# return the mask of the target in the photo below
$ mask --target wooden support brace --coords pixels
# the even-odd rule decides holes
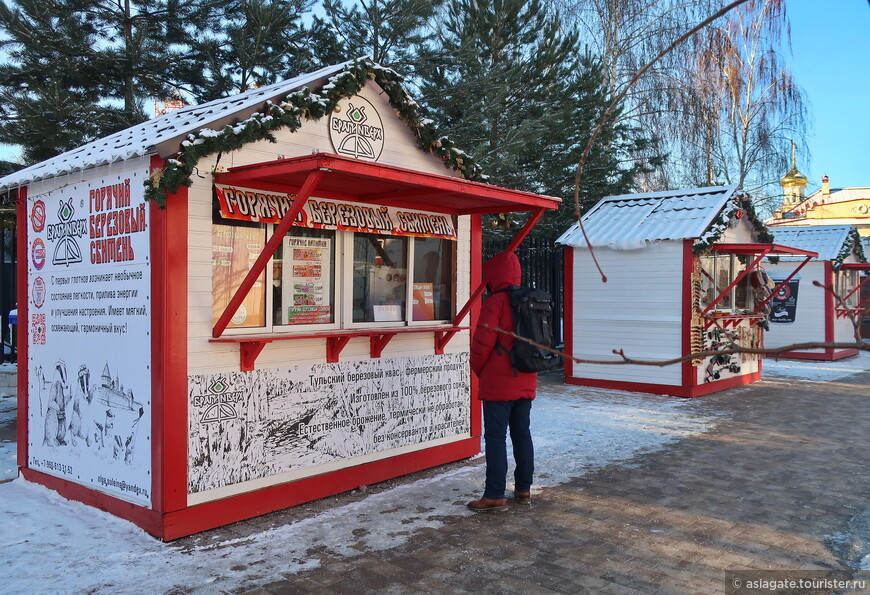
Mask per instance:
[[[383,350],[390,341],[395,335],[397,333],[385,333],[383,334],[370,336],[370,354],[371,358],[380,358]]]
[[[326,340],[327,362],[331,363],[335,363],[339,361],[340,353],[349,341],[351,337],[349,336],[335,336],[333,337],[327,337]]]
[[[259,341],[255,342],[245,342],[240,344],[240,367],[241,371],[253,371],[256,360],[268,341]]]
[[[435,353],[441,356],[444,352],[446,345],[458,331],[455,330],[451,331],[439,331],[434,333]]]

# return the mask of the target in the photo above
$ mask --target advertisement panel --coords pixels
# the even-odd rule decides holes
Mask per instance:
[[[212,293],[213,297],[212,310],[213,320],[217,321],[227,307],[235,292],[262,251],[266,241],[265,230],[261,227],[253,227],[213,224],[212,229]],[[266,301],[266,275],[264,270],[258,278],[234,314],[226,328],[263,327],[266,321],[265,305]]]
[[[28,343],[28,467],[146,506],[151,504],[151,330],[149,212],[145,202],[143,182],[149,174],[147,168],[127,169],[120,174],[64,186],[48,192],[27,196],[29,217],[27,236],[32,255],[27,264],[29,320],[25,321]]]
[[[468,353],[316,364],[311,366],[190,376],[189,381],[189,490],[191,494],[291,472],[300,477],[322,473],[321,465],[456,436],[466,438],[470,431],[470,387]]]
[[[787,324],[794,323],[796,319],[796,312],[800,277],[797,275],[775,293],[774,297],[770,300],[771,312],[769,318],[770,323],[777,324]],[[774,278],[774,282],[778,285],[785,277],[778,279]]]
[[[453,216],[395,207],[377,206],[323,199],[312,198],[307,201],[294,221],[294,226],[307,228],[422,237],[433,237],[456,240],[456,229]],[[295,194],[215,184],[215,190],[221,217],[225,219],[264,223],[279,223],[292,205]]]

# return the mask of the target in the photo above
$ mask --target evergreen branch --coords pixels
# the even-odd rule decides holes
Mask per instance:
[[[283,129],[293,132],[299,129],[304,120],[317,120],[331,113],[340,100],[357,94],[369,79],[376,82],[384,91],[397,114],[416,134],[418,147],[442,159],[446,167],[451,167],[467,179],[483,179],[480,169],[470,156],[455,147],[448,138],[440,135],[431,120],[423,118],[419,106],[407,93],[402,84],[402,78],[395,71],[378,66],[364,58],[351,63],[342,71],[332,76],[316,95],[307,87],[288,95],[279,105],[268,101],[262,110],[246,120],[225,127],[221,130],[202,129],[196,134],[190,134],[182,143],[182,150],[173,158],[167,159],[163,168],[155,171],[145,183],[145,198],[156,202],[161,208],[165,207],[167,197],[183,186],[190,186],[192,173],[199,160],[207,156],[241,149],[244,145],[261,140],[275,141],[273,132]]]

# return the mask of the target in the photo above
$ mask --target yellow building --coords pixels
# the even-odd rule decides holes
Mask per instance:
[[[808,183],[807,178],[797,170],[793,143],[792,167],[781,180],[784,197],[781,210],[774,211],[774,217],[766,222],[768,226],[805,226],[846,224],[854,225],[862,236],[870,236],[870,187],[831,188],[828,176],[823,176],[821,188],[809,196],[805,196],[805,190]]]

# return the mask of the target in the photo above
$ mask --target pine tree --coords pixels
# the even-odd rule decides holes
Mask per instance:
[[[323,7],[326,17],[315,21],[315,28],[324,27],[331,31],[336,41],[343,51],[346,59],[367,56],[380,65],[392,68],[405,75],[413,73],[418,49],[425,44],[431,33],[429,25],[437,9],[445,0],[360,0],[350,5],[341,0],[324,0]]]
[[[570,204],[575,168],[591,131],[607,103],[599,67],[578,48],[577,34],[564,29],[557,16],[549,13],[539,0],[501,0],[483,4],[470,0],[451,0],[444,16],[437,51],[426,52],[421,59],[422,99],[456,144],[474,155],[494,184],[561,197],[565,201],[558,214],[550,215],[539,225],[536,233],[552,235],[564,230],[574,219],[574,205]],[[584,201],[586,207],[608,193],[628,191],[635,163],[623,165],[618,161],[628,147],[642,141],[636,131],[610,124],[601,136],[585,172]],[[494,229],[508,226],[509,219],[493,218]]]
[[[190,67],[181,78],[190,82],[184,88],[198,103],[276,82],[303,72],[308,65],[318,67],[321,61],[311,53],[311,33],[302,25],[302,17],[310,8],[312,0],[242,0],[234,2],[218,30],[209,35],[200,35],[192,42],[191,57],[187,62]]]
[[[108,0],[19,0],[16,5],[0,4],[0,32],[4,37],[1,46],[8,58],[0,69],[0,142],[23,146],[23,158],[27,164],[38,161],[147,119],[146,100],[171,97],[182,73],[190,68],[184,61],[190,57],[188,41],[216,24],[229,0],[131,0],[121,3]]]

